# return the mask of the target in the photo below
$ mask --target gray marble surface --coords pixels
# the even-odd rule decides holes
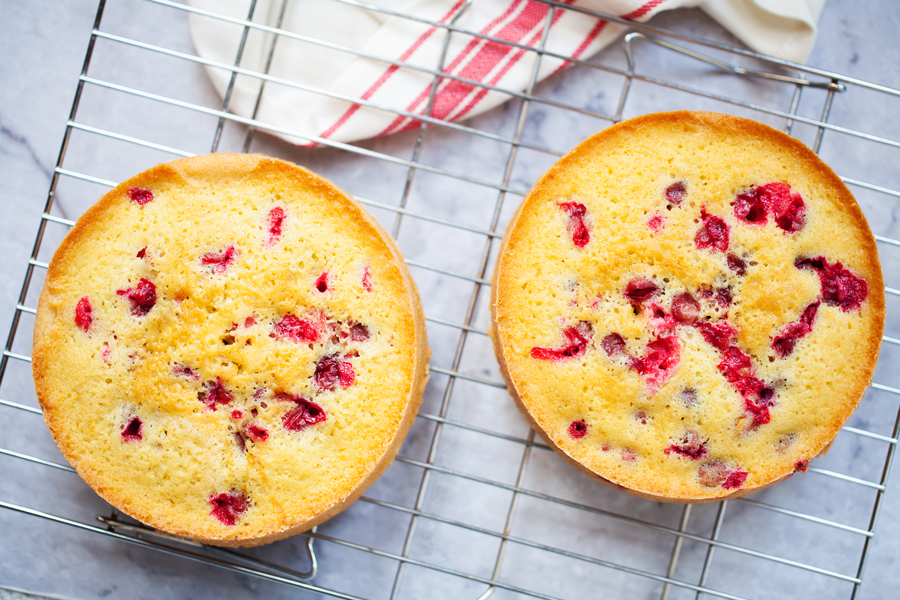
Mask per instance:
[[[0,1],[0,326],[4,332],[11,320],[60,145],[96,8],[95,0]],[[0,587],[62,598],[316,598],[320,595],[142,549],[0,508]],[[665,573],[673,538],[582,511],[523,497],[512,535],[655,573]],[[828,0],[810,65],[900,89],[900,3]],[[721,536],[723,541],[854,576],[864,538],[732,501]],[[88,87],[77,121],[198,153],[207,151],[216,125],[214,119]],[[564,598],[594,597],[601,588],[612,598],[658,598],[662,587],[655,582],[512,544],[508,549],[502,580]],[[754,598],[849,598],[850,584],[722,549],[718,550],[709,586]],[[200,67],[99,42],[90,75],[207,106],[219,103]],[[71,474],[0,456],[0,500],[88,523],[110,508]],[[534,451],[524,487],[667,527],[677,527],[682,507],[638,500],[592,483],[545,450]],[[327,175],[351,193],[395,205],[405,184],[406,169],[333,149],[302,150],[258,134],[251,150],[288,158]],[[868,529],[874,495],[870,490],[810,472],[750,498],[862,529]],[[677,74],[684,83],[763,106],[786,110],[792,92],[778,84],[738,80],[657,48],[637,46],[638,71],[665,78]],[[507,491],[441,475],[433,477],[423,510],[490,530],[502,530],[510,497]],[[396,562],[333,543],[318,542],[321,571],[314,584],[362,597],[388,598]],[[439,465],[514,485],[522,446],[446,427],[435,459]],[[413,182],[409,208],[478,227],[486,227],[497,199],[495,191],[419,172]],[[411,556],[490,579],[497,541],[430,521],[420,521]],[[399,229],[398,240],[407,258],[473,275],[483,250],[483,239],[407,218]],[[860,596],[868,600],[896,597],[900,556],[900,478],[895,473],[884,497]],[[191,53],[185,15],[137,0],[109,0],[102,29]],[[842,176],[900,190],[898,149],[832,132],[824,136],[821,153]],[[65,168],[116,181],[173,156],[77,133],[72,136]],[[421,158],[426,164],[498,181],[506,163],[506,147],[459,133],[430,131]],[[409,518],[369,503],[360,503],[319,529],[325,535],[393,553],[401,552]],[[454,388],[448,417],[519,438],[529,430],[502,390],[460,380]],[[898,141],[898,98],[857,90],[836,97],[830,122]],[[538,94],[610,114],[618,99],[621,77],[573,68],[539,85]],[[530,108],[523,139],[563,152],[607,122],[535,104]],[[629,95],[625,117],[670,108],[712,109],[748,116],[782,127],[785,121],[740,107],[637,82]],[[830,453],[813,466],[873,481],[880,479],[885,444],[842,433]],[[0,447],[62,462],[39,417],[0,406]],[[414,269],[429,316],[462,323],[472,286],[428,270]],[[414,567],[407,570],[399,598],[478,598],[486,586]],[[853,187],[877,234],[900,238],[898,197]],[[411,507],[421,471],[398,462],[366,495]],[[870,391],[850,424],[890,436],[899,397]],[[734,45],[736,40],[697,10],[659,16],[654,25]],[[53,214],[74,219],[105,190],[102,186],[62,178]],[[498,382],[499,376],[486,336],[471,335],[459,371]],[[35,406],[27,365],[12,361],[0,388],[0,398]],[[522,150],[511,175],[511,188],[524,192],[554,157]],[[302,536],[253,551],[253,555],[302,569],[306,567]],[[432,323],[428,323],[436,367],[450,366],[459,331]],[[520,106],[512,102],[469,123],[478,128],[512,134]],[[706,555],[705,544],[685,542],[676,578],[696,581]],[[433,429],[433,423],[419,418],[400,455],[424,461]],[[406,134],[362,143],[361,147],[408,159],[416,136]],[[900,388],[896,349],[886,346],[875,381]],[[688,531],[708,537],[718,505],[700,505],[693,508]],[[900,249],[880,246],[887,285],[896,288]],[[447,379],[437,374],[429,385],[423,410],[437,414]],[[818,116],[825,98],[821,92],[804,92],[798,109],[801,115]],[[32,320],[25,315],[13,351],[28,354]],[[50,225],[40,258],[46,261],[66,229]],[[615,44],[597,58],[601,64],[623,67],[622,48]],[[239,149],[244,129],[228,125],[221,149]],[[482,296],[472,325],[482,331],[489,320]],[[503,225],[521,196],[510,193],[499,214]],[[792,133],[813,144],[816,130],[798,123]],[[889,317],[886,335],[900,338],[900,319]],[[33,307],[42,281],[37,273],[26,304]],[[390,229],[394,214],[376,210],[375,215]],[[692,598],[694,593],[674,588],[669,598]],[[499,589],[494,598],[525,597]],[[19,598],[16,592],[0,590],[0,599]],[[896,299],[890,297],[889,314],[897,313]]]

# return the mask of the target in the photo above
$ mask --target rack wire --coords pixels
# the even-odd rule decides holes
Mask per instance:
[[[878,219],[900,195],[900,183],[887,167],[900,145],[900,132],[863,119],[859,102],[900,102],[898,90],[546,0],[548,11],[541,41],[531,47],[461,29],[455,22],[438,23],[352,0],[330,0],[434,26],[445,35],[440,65],[421,68],[286,31],[254,21],[255,0],[245,18],[233,18],[168,0],[100,0],[62,145],[0,365],[0,410],[17,431],[41,431],[40,410],[28,385],[28,332],[49,255],[79,213],[105,188],[159,160],[224,149],[278,154],[329,173],[397,237],[423,290],[431,340],[435,350],[425,402],[406,444],[387,474],[348,511],[317,529],[258,553],[205,547],[151,530],[117,513],[84,518],[99,502],[81,499],[54,513],[39,502],[11,501],[11,486],[1,486],[0,508],[57,531],[69,528],[275,584],[310,597],[359,598],[567,598],[591,596],[600,585],[612,597],[741,599],[772,596],[858,598],[900,431],[899,390],[892,369],[898,338],[886,336],[875,382],[829,454],[805,475],[747,498],[708,505],[666,505],[630,498],[592,482],[560,463],[510,407],[485,334],[490,271],[506,221],[534,178],[568,149],[536,136],[535,115],[557,114],[573,124],[572,143],[599,128],[641,112],[677,107],[722,110],[766,121],[802,139],[836,166],[871,218],[890,284],[900,244]],[[353,100],[269,75],[272,53],[282,36],[326,46],[433,76],[426,114],[418,116],[363,100],[357,103],[415,119],[419,129],[387,140],[349,144],[308,137],[322,148],[298,150],[257,132],[298,133],[228,111],[237,76],[254,77],[265,85],[284,85]],[[574,10],[632,27],[619,45],[590,60],[570,59],[582,90],[587,71],[613,93],[599,110],[593,96],[572,94],[565,75],[538,85],[538,66],[544,57],[563,58],[545,50],[555,11]],[[493,88],[442,71],[450,36],[472,36],[537,55],[529,86],[522,92]],[[234,63],[217,63],[187,50],[148,43],[126,14],[138,9],[163,26],[194,16],[228,22],[244,29]],[[44,433],[27,434],[21,443],[0,437],[0,473],[16,485],[60,476],[62,490],[81,486]],[[447,122],[430,116],[439,83],[451,80],[508,93],[511,103],[466,123]],[[129,81],[128,61],[155,62],[196,70],[199,92],[168,89],[164,82]],[[261,73],[239,66],[249,32],[272,33],[266,67]],[[498,156],[494,178],[446,157],[459,147],[487,148]],[[449,231],[465,238],[470,251],[448,262],[422,238]],[[215,105],[199,71],[207,66],[232,73],[224,100]],[[365,175],[390,170],[387,198],[370,197],[351,169],[362,169]],[[426,196],[447,197],[446,187],[478,199],[446,210]],[[155,121],[136,127],[150,105],[175,116],[172,122]],[[840,558],[805,560],[810,548],[825,546]],[[363,587],[351,582],[360,563],[374,574]],[[860,151],[870,167],[863,178],[854,162],[842,158]],[[359,535],[349,526],[371,518],[372,536]],[[112,154],[125,157],[121,173],[105,167]],[[887,287],[889,305],[900,290]],[[302,567],[286,566],[285,554]],[[887,333],[900,336],[892,320]],[[109,105],[124,112],[115,119]]]

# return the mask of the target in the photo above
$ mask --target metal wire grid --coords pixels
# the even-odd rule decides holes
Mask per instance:
[[[352,53],[434,76],[425,116],[415,115],[364,101],[358,103],[416,119],[421,125],[409,160],[356,145],[311,137],[310,141],[406,168],[406,181],[397,205],[356,196],[360,203],[394,214],[392,233],[396,236],[402,223],[428,222],[482,236],[482,254],[470,272],[460,272],[409,257],[408,265],[471,286],[463,322],[428,315],[428,322],[458,331],[450,366],[431,365],[431,373],[446,376],[437,412],[421,412],[416,420],[434,424],[425,461],[399,456],[396,461],[421,470],[415,501],[411,508],[365,495],[363,501],[410,517],[401,551],[393,553],[313,531],[307,534],[311,565],[305,573],[222,549],[189,550],[184,542],[120,520],[116,514],[101,518],[106,528],[1,501],[2,508],[242,573],[339,598],[358,597],[307,582],[317,573],[313,541],[344,546],[386,558],[397,565],[389,597],[397,599],[408,567],[426,569],[482,585],[481,600],[499,590],[528,597],[551,598],[555,596],[504,581],[503,568],[508,548],[517,546],[636,576],[659,584],[659,598],[666,599],[675,591],[737,600],[744,597],[708,586],[716,558],[724,550],[789,568],[800,578],[818,576],[849,584],[850,596],[858,596],[900,429],[900,415],[889,408],[894,423],[890,435],[846,425],[842,432],[879,443],[879,450],[866,457],[884,464],[877,482],[813,466],[810,472],[874,492],[866,528],[747,498],[719,503],[708,535],[691,532],[692,505],[682,507],[678,527],[672,527],[528,488],[525,482],[534,453],[549,450],[529,432],[525,438],[448,418],[454,388],[459,380],[502,389],[504,383],[464,372],[462,364],[469,337],[486,335],[475,323],[479,302],[485,303],[491,254],[499,241],[502,209],[508,194],[522,195],[526,190],[510,183],[520,148],[556,157],[563,152],[522,138],[532,102],[613,122],[620,121],[635,81],[746,109],[763,116],[782,118],[789,133],[796,122],[816,128],[813,148],[818,152],[827,131],[898,149],[900,142],[829,123],[833,102],[849,86],[897,97],[900,91],[837,74],[796,65],[549,1],[537,0],[549,7],[541,41],[534,48],[460,29],[453,23],[438,23],[349,0],[334,0],[392,16],[398,16],[439,28],[445,35],[440,64],[429,70],[252,22],[256,1],[252,0],[246,20],[231,18],[167,0],[146,0],[175,12],[190,13],[243,26],[243,36],[233,65],[220,63],[100,30],[106,0],[100,0],[96,18],[47,200],[0,365],[0,385],[10,361],[30,362],[30,357],[13,349],[22,315],[35,313],[36,293],[28,294],[34,273],[49,266],[38,258],[48,222],[70,227],[74,221],[51,214],[58,182],[64,177],[112,187],[117,183],[63,166],[73,130],[178,156],[189,156],[193,153],[77,121],[82,93],[88,85],[211,116],[217,119],[210,151],[217,151],[227,124],[247,126],[240,148],[247,152],[256,130],[297,135],[275,125],[228,113],[232,89],[238,74],[262,79],[256,109],[266,83],[290,86],[346,100],[355,100],[268,75],[277,38],[287,37]],[[544,50],[555,10],[575,10],[634,27],[623,43],[628,68],[619,69],[589,61],[570,60],[581,69],[594,69],[622,76],[623,82],[614,114],[607,114],[543,97],[535,92],[542,57],[565,58]],[[515,526],[518,506],[523,499],[537,499],[551,507],[565,507],[633,527],[664,534],[670,539],[672,551],[664,574],[511,534]],[[91,76],[89,70],[97,40],[231,71],[231,79],[221,107],[208,107],[144,91]],[[752,507],[772,519],[777,515],[847,533],[863,540],[858,562],[850,564],[850,574],[820,567],[720,539],[727,515],[734,505]],[[794,88],[789,110],[785,111],[718,94],[676,81],[639,72],[632,47],[639,39],[691,56],[732,73],[731,78],[748,75],[772,78]],[[528,89],[521,92],[504,90],[441,72],[451,34],[463,34],[511,46],[537,55]],[[449,123],[429,116],[437,88],[446,79],[503,92],[520,101],[513,136],[494,133],[470,124]],[[423,171],[488,188],[497,194],[489,221],[481,227],[406,207],[415,175]],[[511,494],[503,530],[492,530],[425,510],[431,479],[437,474],[502,489]],[[414,558],[412,550],[418,527],[423,520],[473,532],[499,541],[490,578]],[[487,139],[509,146],[501,181],[492,181],[424,163],[420,158],[427,130],[441,128]],[[521,456],[514,485],[439,464],[438,450],[447,427],[520,445]],[[240,67],[244,44],[251,29],[273,34],[265,72],[256,72]],[[693,580],[676,576],[685,541],[706,548],[699,577]],[[798,111],[804,89],[823,88],[825,96],[819,117],[805,116]],[[72,467],[0,447],[0,454],[47,468],[75,473]],[[847,184],[891,197],[900,197],[900,190],[846,177]],[[0,397],[0,404],[6,409],[40,416],[40,409]],[[736,61],[756,60],[764,68],[752,70],[709,55],[722,55]],[[897,239],[876,235],[883,255],[900,245]],[[874,382],[872,389],[898,396],[900,389]],[[900,345],[900,339],[884,337],[886,344]],[[888,295],[900,295],[898,289],[886,288]]]

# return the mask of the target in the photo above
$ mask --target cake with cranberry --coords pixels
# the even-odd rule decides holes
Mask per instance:
[[[492,311],[495,348],[513,397],[529,421],[561,454],[595,477],[638,495],[658,500],[704,501],[741,496],[804,470],[826,448],[859,402],[871,380],[880,346],[885,310],[884,287],[874,239],[856,201],[833,171],[802,143],[765,125],[726,115],[682,111],[649,115],[619,123],[586,140],[552,167],[530,191],[508,227],[494,275]]]
[[[164,163],[129,179],[104,196],[80,218],[53,256],[37,309],[33,353],[33,377],[46,422],[65,457],[105,500],[144,523],[170,533],[217,545],[256,545],[305,530],[344,509],[388,466],[412,423],[426,382],[428,354],[423,315],[415,286],[395,244],[376,222],[337,187],[307,170],[280,160],[254,155],[218,154]]]

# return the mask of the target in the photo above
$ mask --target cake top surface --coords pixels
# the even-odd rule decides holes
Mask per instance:
[[[300,526],[337,505],[384,466],[383,457],[394,452],[413,415],[424,380],[425,341],[418,298],[398,251],[372,218],[329,182],[298,166],[261,156],[219,154],[161,164],[119,185],[85,213],[59,247],[50,265],[37,316],[33,362],[36,387],[47,422],[59,446],[84,479],[110,502],[143,522],[170,532],[210,541],[255,539]]]
[[[859,207],[839,178],[810,150],[789,136],[756,122],[725,115],[681,111],[648,115],[618,124],[585,141],[549,170],[530,192],[509,226],[495,275],[493,307],[495,339],[511,392],[553,445],[585,469],[640,494],[659,499],[708,500],[748,492],[801,470],[828,445],[855,407],[872,377],[884,325],[884,289],[875,243]]]

